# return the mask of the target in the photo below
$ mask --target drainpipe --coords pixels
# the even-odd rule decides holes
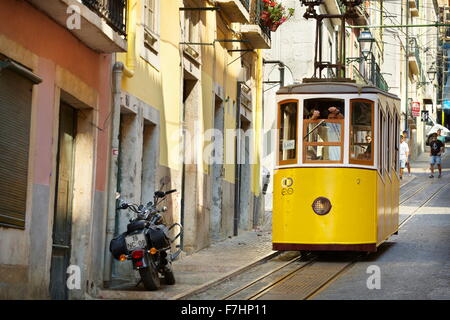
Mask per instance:
[[[233,228],[233,235],[237,237],[238,233],[240,216],[240,179],[241,171],[240,158],[241,138],[240,134],[241,124],[240,118],[241,108],[241,85],[245,82],[241,81],[237,81],[237,94],[236,113],[235,117],[236,125],[236,132],[237,132],[235,148],[235,186],[234,205]]]
[[[110,142],[111,149],[109,169],[107,203],[107,212],[106,235],[104,258],[104,274],[103,276],[105,287],[109,286],[111,279],[112,257],[109,251],[110,242],[114,236],[115,230],[116,202],[117,180],[118,157],[119,143],[120,114],[121,100],[121,82],[125,67],[122,62],[116,62],[113,67],[113,81],[112,85],[113,101],[111,113],[112,125],[111,129]]]
[[[109,245],[115,234],[116,204],[117,181],[118,167],[119,136],[120,124],[121,92],[121,83],[123,75],[129,78],[134,77],[134,70],[131,70],[125,66],[122,62],[116,62],[113,67],[112,91],[113,95],[113,101],[111,113],[112,124],[110,140],[111,149],[108,180],[107,209],[106,236],[104,258],[104,273],[103,277],[105,287],[108,287],[111,281],[112,265],[112,257],[109,251]]]
[[[104,286],[109,287],[111,281],[112,269],[112,257],[109,251],[109,245],[115,233],[116,205],[117,180],[118,170],[119,133],[120,127],[121,90],[121,84],[123,75],[131,79],[135,74],[135,39],[136,37],[135,24],[128,23],[129,28],[128,35],[128,49],[126,55],[126,64],[120,62],[116,62],[113,67],[112,91],[113,99],[111,114],[112,123],[110,140],[111,152],[110,157],[108,182],[107,205],[106,239],[105,244],[104,259],[103,264],[104,268],[103,273]],[[127,22],[131,21],[132,17],[132,4],[129,0],[127,11]],[[117,61],[117,53],[116,58]]]

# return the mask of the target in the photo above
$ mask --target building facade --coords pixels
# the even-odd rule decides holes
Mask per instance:
[[[87,289],[100,285],[102,257],[95,253],[103,251],[107,180],[111,101],[111,82],[113,53],[126,50],[127,46],[124,15],[126,8],[118,6],[106,16],[102,7],[92,5],[92,1],[21,1],[5,0],[0,3],[0,113],[1,122],[0,144],[2,151],[0,157],[0,192],[2,199],[0,214],[0,298],[35,298],[48,299],[83,298]],[[68,291],[66,284],[67,273],[80,275],[74,290]]]
[[[270,33],[264,32],[259,23],[260,1],[216,1],[188,0],[184,1],[130,0],[128,20],[128,51],[117,55],[115,68],[117,75],[113,117],[112,157],[108,198],[109,207],[106,241],[125,230],[128,218],[125,214],[114,211],[116,191],[124,198],[134,202],[148,202],[163,181],[165,189],[178,189],[167,202],[169,210],[166,214],[166,221],[182,223],[184,231],[178,246],[188,255],[215,242],[253,228],[263,216],[259,212],[262,207],[259,150],[262,109],[262,77],[261,73],[262,59],[261,49],[270,48]],[[129,279],[133,277],[131,266],[112,261],[106,247],[104,279],[107,283],[116,279]]]
[[[437,61],[437,71],[438,69],[437,78],[438,88],[437,99],[438,103],[437,108],[437,122],[445,127],[450,128],[450,102],[449,87],[450,85],[448,69],[449,71],[449,63],[448,59],[450,46],[450,29],[447,25],[439,28],[438,50]],[[438,3],[439,22],[442,24],[450,24],[450,3],[446,0],[439,0]]]
[[[401,71],[401,82],[402,114],[401,127],[408,132],[410,150],[412,159],[415,159],[421,153],[425,151],[427,134],[427,124],[432,124],[421,120],[421,113],[427,111],[429,116],[436,120],[438,103],[437,96],[437,76],[436,78],[439,31],[433,24],[437,22],[439,13],[437,1],[431,0],[425,0],[421,1],[408,1],[401,7],[403,14],[401,17],[405,27],[400,30],[399,36],[403,45],[400,52],[401,61],[404,66]],[[434,70],[434,74],[430,73]]]

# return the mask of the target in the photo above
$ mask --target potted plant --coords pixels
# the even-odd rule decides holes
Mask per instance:
[[[290,8],[286,9],[282,4],[275,1],[269,0],[260,0],[264,2],[264,9],[261,13],[260,18],[264,25],[270,28],[271,31],[274,32],[276,31],[278,27],[292,17],[294,13],[294,9]]]

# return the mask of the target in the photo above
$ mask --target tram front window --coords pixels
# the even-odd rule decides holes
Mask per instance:
[[[307,99],[304,105],[304,134],[303,145],[304,157],[303,159],[305,163],[323,162],[338,163],[342,162],[343,133],[344,121],[344,104],[343,100],[331,99]]]
[[[297,158],[297,102],[289,102],[280,104],[279,131],[279,164],[286,164],[295,163]]]

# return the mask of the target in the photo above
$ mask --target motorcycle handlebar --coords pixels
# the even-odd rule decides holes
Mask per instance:
[[[176,189],[172,189],[174,190],[170,190],[166,192],[165,191],[165,195],[167,195],[177,191]]]

